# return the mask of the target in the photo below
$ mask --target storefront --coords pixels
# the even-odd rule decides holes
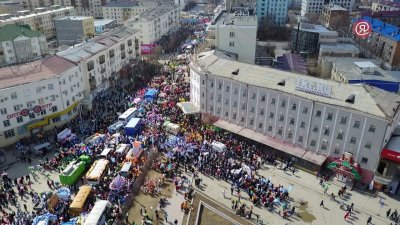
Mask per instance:
[[[358,163],[354,161],[353,156],[351,153],[345,152],[340,159],[338,159],[328,164],[328,169],[331,169],[335,174],[335,179],[347,185],[348,186],[352,187],[356,181],[360,181],[362,178],[361,169]]]

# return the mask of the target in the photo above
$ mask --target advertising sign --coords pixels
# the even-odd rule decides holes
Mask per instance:
[[[140,46],[141,50],[141,54],[152,54],[154,51],[155,44],[141,44]]]
[[[353,33],[358,37],[362,39],[368,38],[371,35],[372,31],[372,27],[370,23],[368,21],[364,20],[358,20],[358,21],[354,23],[353,28]]]

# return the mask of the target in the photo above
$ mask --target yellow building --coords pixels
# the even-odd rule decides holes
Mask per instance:
[[[57,40],[59,45],[71,45],[82,42],[89,38],[93,37],[95,33],[94,18],[92,17],[74,16],[66,17],[54,20],[55,27]]]

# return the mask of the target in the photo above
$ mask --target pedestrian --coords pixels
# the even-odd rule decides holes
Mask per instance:
[[[232,184],[230,191],[231,189],[231,196],[233,196],[234,188]]]
[[[390,209],[386,212],[386,216],[389,217],[391,212],[391,208],[388,208]]]
[[[372,216],[369,216],[368,220],[367,221],[367,225],[372,223]]]
[[[335,196],[336,197],[332,191],[331,196],[331,201],[335,200]]]
[[[321,206],[324,207],[324,201],[322,199],[320,204],[320,208]]]
[[[225,200],[226,196],[226,189],[224,189],[222,193]]]
[[[157,209],[156,208],[155,213],[157,221],[160,220],[159,214]]]
[[[165,210],[164,217],[165,222],[168,222],[168,214]]]
[[[344,218],[346,221],[349,216],[350,212],[348,211],[347,211],[344,217]]]
[[[27,205],[25,204],[23,204],[24,210],[27,211],[29,211],[27,209]]]
[[[178,220],[176,218],[174,221],[174,225],[177,225],[178,224]]]

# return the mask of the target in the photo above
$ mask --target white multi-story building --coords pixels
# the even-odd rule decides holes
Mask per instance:
[[[257,17],[253,14],[252,10],[237,8],[236,13],[228,13],[227,11],[223,10],[214,18],[208,28],[208,41],[218,49],[227,52],[235,54],[238,61],[248,63],[254,64],[255,62],[256,41],[257,31]]]
[[[288,8],[289,4],[289,0],[276,1],[272,0],[257,0],[257,12],[258,22],[260,23],[264,21],[265,21],[270,25],[273,27],[282,27],[286,25]]]
[[[254,65],[247,64],[228,59],[221,53],[211,51],[201,53],[190,62],[191,102],[200,109],[204,120],[213,121],[215,125],[266,145],[277,154],[297,160],[297,165],[309,168],[314,171],[318,170],[328,157],[332,159],[340,157],[346,152],[351,153],[355,161],[359,163],[363,173],[363,182],[367,183],[371,181],[379,159],[381,150],[388,142],[400,119],[399,106],[400,96],[371,86],[341,84],[336,82],[314,78]]]
[[[350,11],[351,12],[353,8],[355,1],[356,0],[330,0],[327,2],[324,0],[302,0],[301,11],[301,16],[316,15],[322,14],[321,13],[324,5],[337,5],[342,7]]]
[[[24,10],[24,1],[22,0],[4,0],[0,1],[0,14],[15,14],[19,11]]]
[[[78,111],[78,105],[83,96],[84,84],[78,66],[58,56],[51,56],[51,57],[16,66],[0,68],[0,148],[11,144],[23,137],[27,137],[44,130],[49,130],[68,121],[76,115]]]
[[[38,31],[42,33],[49,39],[55,37],[55,29],[53,21],[54,18],[60,18],[68,16],[75,16],[75,11],[74,7],[66,7],[54,6],[46,10],[41,9],[40,11],[34,12],[25,11],[20,13],[18,16],[0,15],[0,26],[3,26],[7,24],[25,24],[29,25],[32,30]]]
[[[47,54],[48,52],[48,46],[46,38],[44,35],[37,31],[33,31],[26,25],[22,25],[8,24],[0,28],[0,65],[19,63],[37,58]]]
[[[373,2],[372,5],[371,10],[374,11],[399,11],[400,9],[400,3],[396,1],[381,0],[379,1]]]
[[[171,4],[162,4],[153,9],[147,11],[126,21],[125,22],[125,26],[130,27],[134,29],[139,29],[141,32],[141,44],[149,44],[153,43],[161,38],[162,36],[167,34],[171,29],[179,26],[180,22],[180,9],[178,6]]]
[[[57,54],[58,55],[78,65],[83,78],[83,85],[85,86],[84,99],[82,103],[84,107],[91,108],[92,98],[99,92],[108,88],[120,75],[120,71],[127,66],[129,66],[129,62],[140,55],[139,45],[140,37],[140,31],[128,28],[121,27],[103,34],[87,42],[70,48]]]
[[[150,9],[152,9],[158,6],[158,3],[155,1],[113,1],[103,6],[102,9],[103,18],[106,19],[112,19],[117,21],[117,23],[122,24],[127,20],[135,16],[137,16]]]

